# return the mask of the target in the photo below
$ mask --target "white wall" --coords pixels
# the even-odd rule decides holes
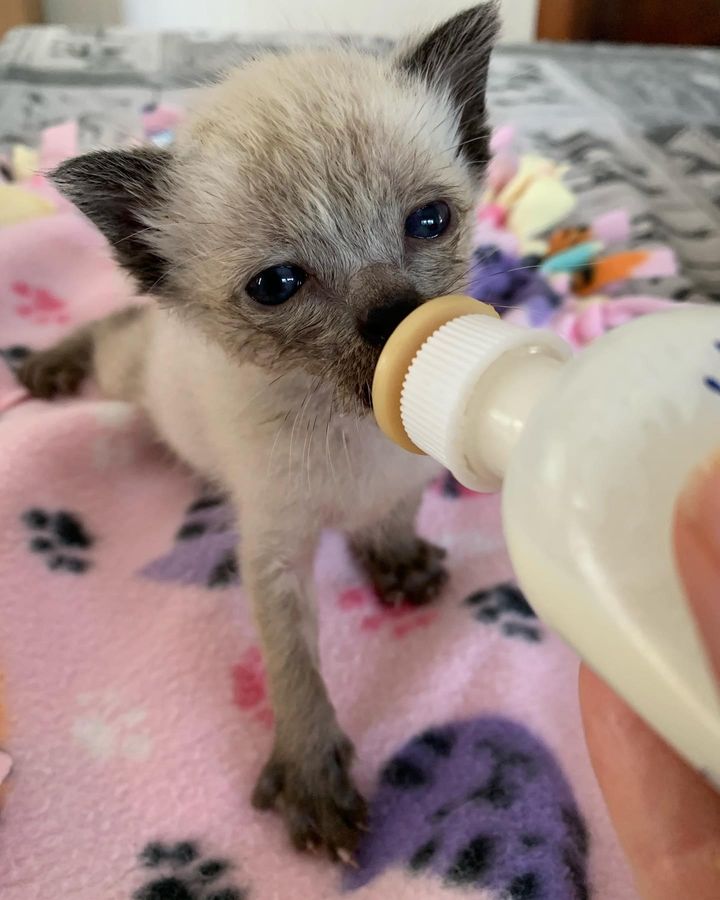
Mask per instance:
[[[256,32],[286,29],[310,31],[328,30],[370,34],[399,35],[439,21],[472,4],[472,0],[337,0],[90,0],[44,0],[46,21],[53,23],[124,24],[147,28],[184,28],[188,27],[233,29]],[[527,41],[534,37],[537,0],[501,0],[504,22],[504,40]]]

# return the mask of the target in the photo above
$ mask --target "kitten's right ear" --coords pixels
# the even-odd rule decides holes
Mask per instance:
[[[134,149],[92,152],[63,162],[50,176],[55,185],[93,222],[109,241],[117,259],[136,279],[143,292],[158,291],[168,269],[167,261],[160,256],[149,237],[152,230],[147,218],[160,209],[168,191],[168,174],[172,155],[168,150],[152,147]]]

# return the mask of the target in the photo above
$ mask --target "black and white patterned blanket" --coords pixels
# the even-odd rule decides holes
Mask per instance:
[[[683,299],[720,299],[720,50],[623,46],[536,44],[500,47],[495,53],[490,80],[490,101],[495,123],[510,122],[517,128],[522,148],[571,163],[570,186],[582,199],[583,212],[590,216],[612,208],[628,209],[632,217],[634,239],[671,245],[679,258],[682,276],[651,285],[651,293]],[[72,117],[80,122],[80,148],[117,143],[137,134],[139,108],[148,102],[186,102],[193,87],[213,79],[219,71],[268,48],[352,40],[344,37],[272,35],[255,38],[223,32],[144,33],[126,29],[86,30],[55,27],[15,29],[0,44],[0,152],[15,142],[35,143],[43,127]],[[370,52],[386,52],[392,42],[379,38],[359,41]]]

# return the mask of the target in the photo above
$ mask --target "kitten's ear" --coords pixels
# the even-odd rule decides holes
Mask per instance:
[[[151,292],[159,288],[167,271],[167,263],[152,246],[147,217],[161,208],[168,191],[168,172],[172,156],[169,151],[153,147],[135,149],[92,152],[63,162],[50,176],[55,185],[95,224],[108,240],[118,261],[136,278],[142,291]]]
[[[422,79],[431,86],[448,92],[457,109],[460,133],[459,150],[473,167],[483,168],[488,160],[489,131],[486,120],[485,94],[490,56],[500,25],[498,10],[495,0],[489,1],[458,14],[415,43],[401,50],[398,60],[401,69]]]

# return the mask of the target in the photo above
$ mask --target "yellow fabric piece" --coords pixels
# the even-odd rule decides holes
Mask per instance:
[[[576,198],[555,175],[538,177],[529,184],[510,210],[507,223],[509,230],[517,235],[521,240],[535,237],[555,225],[569,214],[576,204]]]
[[[532,238],[528,239],[519,241],[519,246],[520,256],[522,257],[530,255],[534,256],[543,257],[547,254],[548,246],[548,241]]]
[[[560,166],[548,159],[533,155],[526,155],[521,158],[517,173],[502,190],[495,201],[507,209],[517,202],[522,194],[526,191],[535,180],[546,177],[553,177],[559,180],[566,170],[567,166]]]
[[[39,155],[37,151],[24,145],[19,144],[14,146],[12,150],[11,163],[15,179],[18,181],[28,180],[36,173],[40,165]]]
[[[21,185],[13,184],[0,185],[0,227],[11,225],[53,213],[56,209],[49,201],[24,189]]]

